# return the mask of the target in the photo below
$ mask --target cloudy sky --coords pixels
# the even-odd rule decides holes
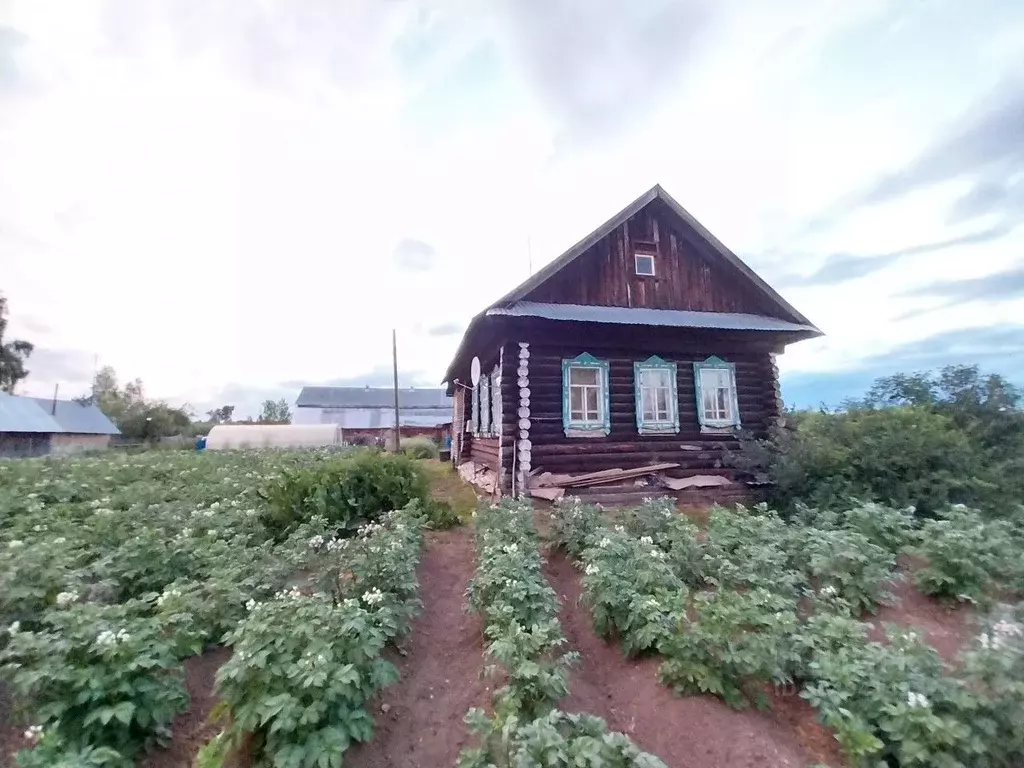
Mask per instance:
[[[224,402],[250,412],[265,395],[294,398],[301,383],[388,383],[391,327],[397,327],[404,384],[436,385],[470,316],[505,292],[537,268],[657,182],[828,334],[793,346],[780,360],[786,400],[807,406],[861,392],[875,375],[969,361],[1024,381],[1024,2],[982,0],[344,0],[0,0],[0,288],[10,300],[12,334],[38,344],[24,393],[84,392],[97,363],[144,381],[149,394],[205,409]]]

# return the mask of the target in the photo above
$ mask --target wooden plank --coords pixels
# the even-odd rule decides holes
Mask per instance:
[[[674,490],[678,490],[729,486],[738,485],[731,480],[720,475],[696,475],[691,477],[679,478],[675,478],[663,476],[659,476],[658,480],[668,488]]]
[[[531,488],[529,492],[531,496],[551,501],[556,501],[562,498],[565,494],[565,489],[560,487],[545,487],[541,488]]]
[[[570,481],[562,483],[565,487],[586,487],[590,485],[609,483],[619,480],[630,479],[656,473],[663,470],[677,468],[679,464],[668,462],[667,463],[653,464],[633,469],[627,469],[617,468],[573,477]]]

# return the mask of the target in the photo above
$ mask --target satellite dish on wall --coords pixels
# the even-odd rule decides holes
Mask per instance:
[[[481,365],[478,357],[474,356],[471,362],[471,381],[473,386],[476,387],[480,381],[481,375]]]

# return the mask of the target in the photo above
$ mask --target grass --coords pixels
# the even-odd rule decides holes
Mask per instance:
[[[436,501],[447,503],[463,522],[469,522],[478,503],[478,498],[472,487],[461,479],[452,465],[448,463],[433,459],[422,459],[419,463],[425,474],[430,485],[431,498]]]

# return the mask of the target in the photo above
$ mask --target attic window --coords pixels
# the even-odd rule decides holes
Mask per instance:
[[[635,263],[635,273],[639,276],[655,276],[655,258],[654,254],[636,252],[634,255]]]

